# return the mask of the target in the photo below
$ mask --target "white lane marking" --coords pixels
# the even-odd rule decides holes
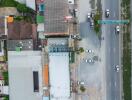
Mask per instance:
[[[115,88],[117,84],[116,83],[115,81]]]

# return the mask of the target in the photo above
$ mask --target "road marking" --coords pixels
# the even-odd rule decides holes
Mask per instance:
[[[115,88],[117,84],[116,83],[115,81]]]

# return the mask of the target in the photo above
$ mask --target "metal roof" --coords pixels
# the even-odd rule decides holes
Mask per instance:
[[[68,14],[68,1],[66,0],[45,0],[45,14],[44,12],[45,20],[45,34],[51,35],[50,34],[56,35],[57,34],[62,35],[60,34],[64,35],[62,34],[67,34],[68,30],[68,24],[69,23],[65,22],[65,16],[69,15]]]

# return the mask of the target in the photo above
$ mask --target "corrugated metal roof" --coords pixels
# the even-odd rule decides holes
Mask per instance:
[[[45,34],[55,34],[53,33],[58,34],[63,34],[67,32],[68,30],[68,23],[64,21],[66,20],[64,19],[66,15],[67,17],[68,13],[68,1],[66,0],[45,0],[45,14],[44,12],[45,18]]]

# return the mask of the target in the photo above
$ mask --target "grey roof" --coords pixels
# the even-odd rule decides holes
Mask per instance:
[[[28,39],[26,40],[8,40],[8,51],[16,51],[16,47],[20,47],[22,51],[23,50],[33,50],[33,40],[32,39]]]
[[[20,52],[10,51],[8,53],[8,62],[9,78],[9,90],[10,100],[42,100],[42,83],[41,85],[42,81],[41,79],[42,75],[41,77],[42,72],[41,67],[42,69],[41,60],[41,52],[39,51],[24,51]],[[38,92],[34,92],[33,85],[33,71],[38,71],[39,73],[39,85],[40,91]]]
[[[44,13],[45,17],[45,23],[44,21],[45,25],[45,34],[63,34],[67,32],[68,30],[68,23],[66,23],[64,19],[66,15],[67,17],[68,13],[68,1],[66,0],[45,0],[45,15]]]

